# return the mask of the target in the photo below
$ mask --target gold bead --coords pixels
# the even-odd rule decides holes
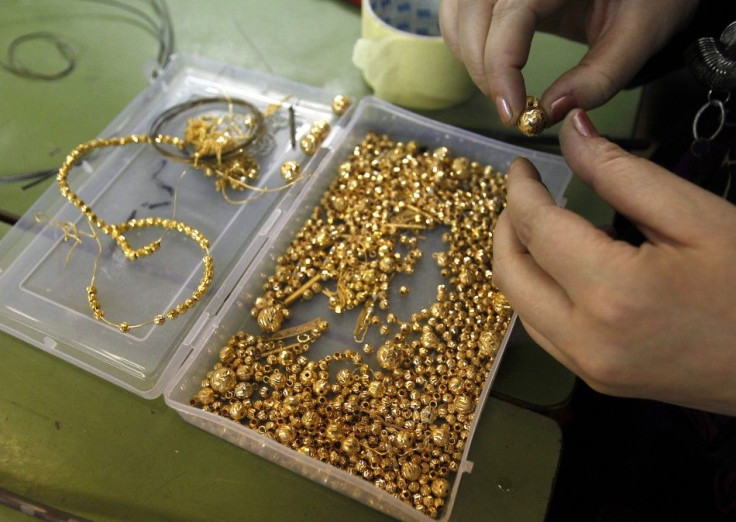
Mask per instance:
[[[310,134],[314,135],[317,139],[321,141],[326,137],[329,132],[331,128],[330,124],[325,120],[319,120],[313,124],[310,129]]]
[[[227,345],[220,349],[219,354],[219,359],[222,363],[227,364],[231,363],[236,357],[235,349],[231,346]]]
[[[195,396],[194,400],[198,403],[203,405],[207,405],[212,403],[215,399],[215,392],[211,388],[207,387],[208,388],[201,388]]]
[[[351,371],[346,368],[342,368],[337,372],[336,379],[337,383],[344,387],[345,386],[349,386],[354,381],[354,377]]]
[[[333,422],[328,425],[325,431],[325,436],[329,441],[334,442],[338,442],[342,440],[344,435],[341,423]]]
[[[253,367],[249,365],[241,364],[236,369],[236,375],[239,380],[244,381],[250,381],[254,378],[255,371]]]
[[[130,329],[130,325],[126,322],[121,322],[118,326],[119,331],[125,333],[129,331]]]
[[[293,363],[294,359],[294,355],[291,351],[287,350],[283,350],[278,354],[279,361],[283,366],[287,366]]]
[[[277,370],[271,376],[270,382],[272,387],[277,390],[283,389],[286,385],[287,377],[284,373]]]
[[[237,382],[237,378],[235,372],[228,367],[221,367],[214,371],[210,379],[211,387],[215,392],[222,393],[232,390]]]
[[[437,337],[430,327],[426,327],[428,328],[423,329],[420,339],[421,343],[423,347],[428,349],[432,349],[436,348],[439,342]]]
[[[399,367],[402,361],[402,356],[401,349],[395,344],[391,342],[386,342],[379,348],[376,356],[378,364],[383,368],[389,370],[393,370]]]
[[[360,443],[355,436],[350,435],[344,439],[341,444],[341,448],[347,455],[351,456],[356,454],[360,449]]]
[[[463,387],[463,382],[461,378],[454,376],[448,381],[447,388],[451,393],[456,394],[462,391]]]
[[[165,323],[166,319],[163,315],[159,314],[154,317],[154,324],[159,325],[161,325]]]
[[[310,456],[308,457],[313,457],[313,449],[307,446],[301,446],[297,451],[303,455]]]
[[[369,394],[374,398],[382,398],[385,393],[386,389],[383,383],[379,381],[374,381],[369,384],[368,389]]]
[[[266,308],[265,308],[258,313],[257,320],[259,327],[266,332],[275,332],[279,330],[285,317],[282,308],[275,306],[271,306]]]
[[[344,95],[336,95],[333,99],[331,104],[332,110],[335,114],[340,115],[344,114],[347,111],[351,104],[350,98]]]
[[[421,467],[417,464],[408,460],[407,462],[403,463],[401,467],[401,473],[402,477],[408,481],[414,482],[418,480],[421,474]]]
[[[474,400],[466,395],[457,395],[454,401],[454,405],[458,412],[463,413],[468,413],[472,411],[474,407]]]
[[[430,435],[432,442],[438,446],[444,446],[449,443],[450,437],[449,430],[446,424],[439,426],[434,426],[431,430]]]
[[[526,103],[526,108],[520,117],[517,125],[520,132],[526,136],[532,137],[537,135],[543,131],[547,123],[547,117],[538,98],[531,96],[527,96]]]
[[[289,425],[279,427],[276,431],[276,437],[279,442],[283,444],[289,444],[295,440],[296,436],[295,430]]]
[[[325,395],[329,392],[330,386],[328,379],[319,379],[314,383],[313,388],[313,392],[317,395]]]
[[[233,390],[234,396],[239,399],[242,400],[250,398],[253,395],[254,387],[252,383],[242,382],[238,382],[235,386]]]
[[[430,486],[432,494],[437,497],[442,498],[446,497],[448,495],[450,488],[449,482],[443,478],[438,478],[433,480]]]
[[[319,145],[317,138],[311,134],[307,134],[300,139],[300,146],[303,152],[308,155],[313,155],[316,151]]]
[[[283,163],[280,170],[281,174],[282,180],[287,183],[291,183],[297,180],[301,171],[301,167],[299,163],[295,161],[291,160]]]
[[[481,333],[478,342],[479,355],[482,357],[489,357],[494,355],[500,345],[497,335],[493,331],[487,330]]]
[[[228,414],[233,420],[238,421],[244,418],[247,412],[247,408],[241,401],[236,401],[229,406],[228,410]]]
[[[300,374],[299,379],[302,384],[306,386],[312,386],[316,381],[316,376],[314,372],[310,369],[304,369]]]
[[[320,421],[319,415],[313,411],[307,411],[302,415],[301,420],[303,426],[308,430],[313,430],[319,425]]]
[[[402,430],[395,434],[394,442],[398,448],[404,450],[409,448],[413,444],[414,438],[411,432],[407,430]]]

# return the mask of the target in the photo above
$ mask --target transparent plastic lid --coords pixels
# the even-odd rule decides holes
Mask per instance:
[[[203,250],[183,234],[153,226],[129,231],[125,235],[135,249],[161,238],[160,250],[134,261],[127,259],[110,235],[97,233],[98,244],[86,217],[60,194],[58,184],[53,184],[0,242],[0,328],[48,352],[69,361],[148,399],[160,395],[169,375],[176,371],[188,354],[178,348],[198,332],[218,310],[267,238],[272,224],[279,218],[284,202],[302,187],[300,181],[284,187],[281,170],[283,162],[296,159],[305,168],[313,158],[305,154],[298,142],[315,121],[325,120],[334,125],[338,117],[331,108],[333,93],[196,57],[180,56],[101,133],[103,138],[149,133],[159,117],[172,107],[202,98],[220,100],[200,105],[193,101],[191,109],[166,119],[159,132],[183,137],[185,122],[199,110],[221,114],[245,109],[240,99],[256,107],[262,116],[262,130],[246,149],[258,165],[258,176],[246,182],[257,189],[219,191],[214,181],[219,177],[167,156],[146,143],[97,149],[84,156],[68,173],[69,186],[107,223],[116,224],[152,217],[174,219],[198,230],[208,239],[215,273],[211,288],[191,310],[158,326],[149,321],[189,298],[199,285],[203,268]],[[87,288],[93,278],[101,308],[112,325],[95,319],[87,298]],[[123,322],[145,325],[123,333],[113,325]]]

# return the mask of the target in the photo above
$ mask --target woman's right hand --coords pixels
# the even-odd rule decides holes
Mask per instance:
[[[661,48],[690,19],[698,4],[697,0],[441,0],[440,23],[443,36],[456,57],[464,63],[475,83],[495,104],[504,125],[515,125],[525,105],[526,93],[522,70],[527,61],[534,32],[539,30],[589,44],[589,50],[576,66],[560,75],[541,96],[541,103],[550,118],[550,124],[558,122],[573,108],[593,109],[607,101],[628,83],[650,57]]]

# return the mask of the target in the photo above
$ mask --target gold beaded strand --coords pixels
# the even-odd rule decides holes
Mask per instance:
[[[68,175],[73,166],[88,153],[96,149],[139,144],[166,143],[180,148],[184,142],[175,137],[159,136],[153,138],[147,135],[132,135],[127,137],[104,139],[96,139],[79,145],[67,156],[57,175],[57,181],[62,195],[86,217],[92,229],[93,236],[98,242],[98,252],[95,258],[93,272],[87,290],[87,299],[94,318],[125,333],[133,329],[151,324],[162,325],[169,319],[175,319],[195,306],[211,285],[214,275],[214,262],[209,250],[209,242],[205,236],[195,228],[174,219],[151,217],[143,219],[132,219],[122,224],[109,224],[101,218],[68,186]],[[98,291],[95,284],[98,262],[102,251],[95,229],[113,238],[127,259],[133,261],[156,252],[161,247],[161,238],[134,250],[130,245],[125,235],[129,230],[156,227],[182,234],[197,244],[203,252],[203,272],[198,286],[190,296],[164,313],[157,315],[149,321],[133,324],[125,321],[117,323],[109,320],[106,316],[98,296]]]

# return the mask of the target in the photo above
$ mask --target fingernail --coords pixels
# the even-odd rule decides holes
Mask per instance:
[[[498,112],[502,122],[505,125],[510,125],[513,116],[511,108],[507,100],[499,95],[495,101]]]
[[[574,97],[570,95],[565,95],[553,102],[550,106],[552,123],[556,123],[560,121],[572,110],[577,107],[577,103]]]
[[[587,138],[595,137],[599,135],[592,122],[589,118],[586,112],[582,110],[576,110],[572,117],[574,127],[578,133]]]

